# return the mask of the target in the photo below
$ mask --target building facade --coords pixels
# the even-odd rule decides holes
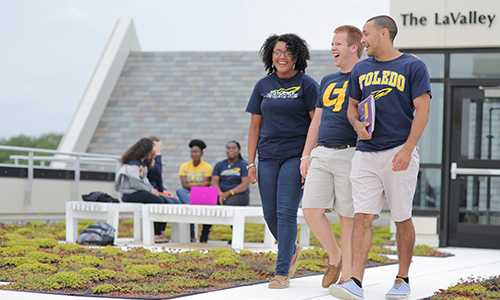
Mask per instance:
[[[429,123],[419,143],[421,158],[421,169],[414,207],[416,214],[439,215],[440,246],[463,246],[500,248],[500,153],[500,2],[495,0],[462,1],[454,0],[423,0],[416,4],[400,1],[391,1],[390,14],[398,22],[399,31],[394,45],[403,52],[414,53],[428,65],[433,93]]]

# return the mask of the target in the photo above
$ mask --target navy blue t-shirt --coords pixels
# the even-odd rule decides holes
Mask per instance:
[[[248,164],[244,159],[238,159],[234,164],[230,165],[227,159],[217,163],[214,168],[212,176],[219,176],[219,186],[221,190],[225,192],[230,190],[241,184],[243,177],[248,177],[248,172],[246,168]],[[250,190],[248,189],[243,193],[249,194]]]
[[[371,140],[361,140],[357,142],[356,151],[381,151],[396,147],[405,143],[410,132],[415,110],[413,100],[427,92],[431,95],[431,89],[428,71],[424,62],[407,54],[390,61],[376,61],[374,56],[357,63],[351,72],[347,94],[355,100],[362,101],[372,93],[375,100],[375,127]]]
[[[348,102],[348,98],[346,92],[350,73],[345,73],[337,72],[326,76],[322,79],[320,87],[320,94],[316,106],[323,109],[318,135],[318,144],[330,147],[337,147],[343,145],[356,145],[357,134],[348,120],[347,116]]]
[[[162,173],[162,164],[161,155],[157,155],[155,158],[155,165],[150,165],[149,167],[149,171],[147,175],[147,177],[153,187],[157,190],[161,192],[167,189],[163,186]]]
[[[147,177],[148,173],[148,167],[146,164],[139,160],[132,160],[127,163],[129,165],[133,165],[138,166],[140,171],[139,174],[141,180],[144,180],[144,177]]]
[[[259,80],[255,86],[245,111],[254,114],[262,115],[262,120],[259,139],[257,147],[258,148],[259,160],[274,159],[284,159],[296,156],[300,156],[303,150],[308,130],[311,120],[309,112],[314,110],[319,90],[319,86],[316,81],[309,76],[299,71],[293,77],[285,79],[280,78],[274,73]]]

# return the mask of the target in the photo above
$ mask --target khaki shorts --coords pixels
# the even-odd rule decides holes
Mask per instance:
[[[413,150],[409,167],[404,171],[392,172],[392,161],[396,153],[402,149],[403,145],[388,150],[375,152],[366,152],[356,151],[352,163],[352,168],[350,178],[352,184],[354,207],[356,213],[374,214],[377,219],[384,205],[384,200],[386,198],[391,212],[391,220],[398,222],[402,222],[412,217],[412,207],[419,169],[419,163],[418,146]]]
[[[349,178],[351,167],[351,160],[355,152],[355,148],[350,148],[339,150],[319,146],[311,151],[311,162],[305,183],[302,204],[302,209],[306,208],[325,209],[326,212],[331,212],[334,208],[337,213],[345,217],[354,217],[354,210],[352,196],[351,184]]]

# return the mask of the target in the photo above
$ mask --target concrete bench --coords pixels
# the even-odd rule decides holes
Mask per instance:
[[[143,232],[143,241],[145,245],[152,245],[154,240],[153,222],[172,222],[171,242],[190,243],[189,223],[226,225],[232,225],[232,248],[236,250],[243,250],[244,241],[245,223],[266,224],[263,216],[262,207],[244,206],[223,206],[167,204],[144,204],[142,212]],[[301,209],[299,209],[298,216],[298,223],[301,224],[300,241],[301,245],[309,246],[310,231],[305,221]],[[274,247],[274,238],[266,226],[264,244],[266,248],[270,248]]]
[[[112,226],[116,229],[115,236],[115,243],[118,236],[119,217],[120,213],[133,213],[134,219],[134,241],[140,241],[142,233],[141,225],[142,209],[143,203],[110,203],[94,202],[74,201],[66,202],[66,241],[72,243],[76,242],[78,235],[78,222],[81,220],[95,220],[104,221]]]

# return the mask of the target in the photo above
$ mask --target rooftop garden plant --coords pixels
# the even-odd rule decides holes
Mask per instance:
[[[441,289],[431,297],[425,299],[427,300],[467,300],[471,299],[476,300],[500,299],[500,276],[494,276],[487,278],[470,276],[472,277],[461,279],[459,283],[446,289]]]
[[[26,224],[0,225],[0,280],[9,283],[0,287],[5,290],[31,291],[70,294],[160,298],[165,298],[185,294],[195,293],[265,281],[273,276],[276,257],[275,253],[255,253],[244,250],[238,253],[226,248],[221,248],[203,251],[174,251],[164,246],[153,251],[140,247],[132,248],[94,247],[63,243],[65,223],[43,224],[39,222],[31,222]],[[320,248],[303,250],[295,276],[300,276],[324,272],[328,260],[326,251]],[[264,225],[249,224],[246,234],[246,241],[262,242],[264,238]],[[229,226],[213,226],[210,240],[230,240],[231,234]],[[119,236],[133,237],[133,221],[129,220],[120,221]],[[373,253],[370,258],[371,264],[376,265],[395,262],[386,257]],[[80,231],[94,222],[82,221],[79,225]],[[313,236],[310,243],[318,245],[317,240]],[[167,238],[170,233],[168,228],[166,232]],[[339,227],[335,223],[332,228]]]

